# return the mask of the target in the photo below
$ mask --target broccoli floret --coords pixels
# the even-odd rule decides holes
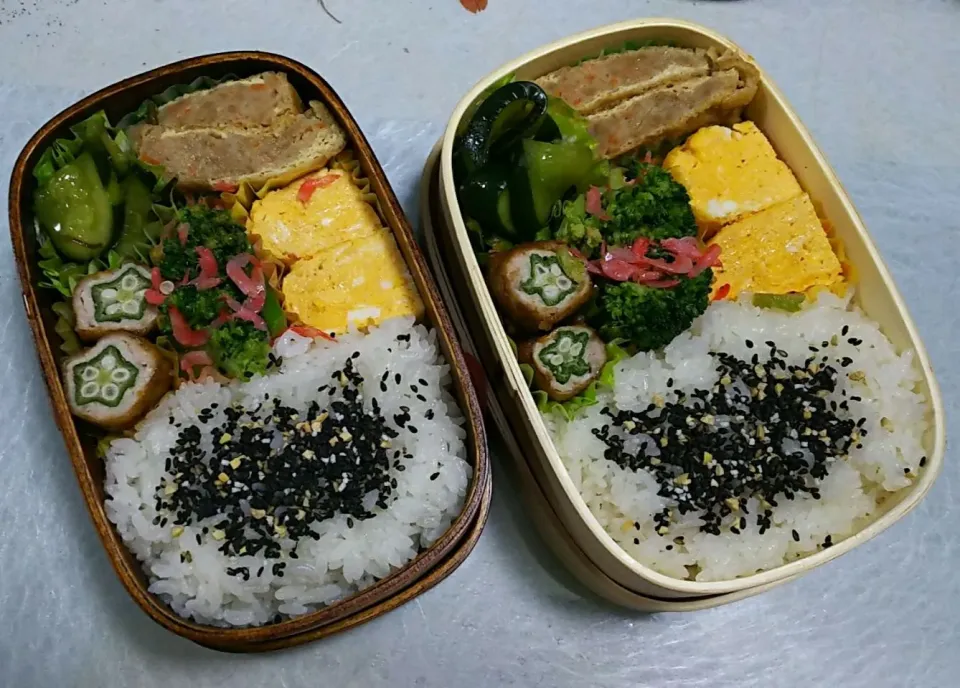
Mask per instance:
[[[235,222],[227,211],[210,208],[201,204],[184,207],[178,212],[177,223],[186,223],[189,227],[185,243],[180,242],[179,236],[170,237],[162,242],[162,257],[158,263],[162,275],[165,279],[180,282],[186,274],[194,278],[199,271],[197,254],[195,250],[197,246],[204,246],[210,249],[216,259],[221,274],[224,274],[226,262],[238,254],[252,252],[252,248],[244,228]]]
[[[607,219],[603,220],[586,212],[585,193],[563,203],[560,213],[561,220],[553,235],[558,240],[563,241],[576,248],[589,257],[598,257],[599,249],[604,240],[610,246],[628,246],[640,235],[656,241],[672,237],[680,238],[697,235],[697,227],[686,189],[672,178],[668,172],[656,165],[630,160],[626,168],[617,168],[609,174],[612,180],[619,175],[620,183],[636,179],[635,183],[606,190],[601,203]]]
[[[160,308],[161,314],[166,315],[172,305],[176,307],[183,315],[190,327],[194,329],[206,327],[217,318],[220,312],[225,306],[223,300],[223,296],[229,296],[239,301],[243,300],[242,294],[233,285],[228,285],[217,288],[200,291],[195,286],[185,285],[177,288],[165,301]],[[169,319],[164,317],[161,321],[161,327],[166,333],[170,331]]]
[[[244,380],[266,372],[270,347],[267,332],[257,329],[250,321],[234,320],[224,324],[211,334],[210,347],[216,365],[226,374],[232,378]]]
[[[631,282],[607,285],[599,299],[599,311],[596,316],[601,336],[606,340],[623,339],[630,340],[639,350],[653,350],[669,344],[675,337],[690,327],[693,321],[707,309],[713,275],[708,268],[694,279],[681,278],[680,284],[672,288],[654,288]]]
[[[613,196],[605,205],[605,211],[612,219],[603,225],[603,233],[608,243],[615,245],[628,245],[640,236],[658,240],[674,237],[696,236],[697,226],[690,204],[689,195],[684,187],[673,179],[667,171],[653,164],[637,162],[629,166],[627,176],[637,180],[635,184],[621,188],[613,192]]]

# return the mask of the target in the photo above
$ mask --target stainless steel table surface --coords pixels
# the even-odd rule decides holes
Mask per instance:
[[[795,583],[732,606],[687,615],[645,615],[618,610],[583,593],[539,542],[519,502],[507,462],[497,460],[492,517],[474,553],[452,577],[415,601],[351,632],[293,650],[258,656],[224,655],[195,646],[154,625],[126,596],[96,538],[51,414],[20,299],[3,211],[0,258],[0,687],[334,686],[338,688],[390,686],[604,686],[960,686],[960,549],[958,539],[960,468],[951,449],[939,482],[921,507],[878,539]],[[284,53],[314,67],[335,86],[364,129],[414,222],[420,169],[454,105],[472,84],[496,66],[548,41],[602,24],[642,16],[675,16],[704,23],[739,42],[770,72],[814,134],[854,199],[905,296],[933,360],[945,397],[950,435],[958,429],[960,321],[957,306],[960,224],[960,2],[954,0],[794,0],[687,1],[489,0],[488,10],[471,16],[454,0],[325,0],[337,24],[312,0],[0,0],[0,188],[5,190],[16,154],[34,131],[61,108],[119,78],[183,57],[229,49],[263,49]]]

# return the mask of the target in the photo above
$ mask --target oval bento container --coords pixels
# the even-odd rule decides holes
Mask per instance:
[[[371,147],[343,102],[321,76],[302,64],[282,56],[257,52],[231,52],[184,60],[126,79],[81,100],[45,124],[27,143],[16,162],[11,181],[9,199],[10,230],[26,309],[57,424],[62,434],[87,507],[111,563],[129,594],[154,621],[171,631],[200,644],[220,650],[244,652],[280,649],[323,637],[370,620],[425,591],[446,577],[470,554],[486,521],[491,497],[491,480],[481,411],[451,321],[414,238],[411,227]],[[34,186],[32,170],[44,149],[58,137],[66,135],[71,125],[102,109],[113,122],[151,97],[174,85],[189,83],[201,76],[220,78],[230,75],[242,78],[266,71],[283,71],[304,100],[322,100],[339,122],[377,198],[381,220],[392,231],[424,303],[428,323],[435,329],[439,346],[451,369],[451,391],[465,416],[467,459],[474,471],[461,512],[444,535],[405,566],[358,593],[312,613],[264,626],[247,628],[223,628],[204,625],[180,617],[158,597],[148,591],[148,582],[138,561],[126,547],[108,519],[104,507],[104,465],[96,453],[96,438],[90,428],[72,417],[59,375],[60,355],[52,310],[53,292],[38,288],[37,245],[32,206]]]
[[[514,484],[518,490],[526,513],[550,549],[579,583],[598,596],[620,606],[644,612],[693,611],[710,608],[752,596],[786,582],[788,578],[764,585],[731,593],[684,599],[670,599],[645,596],[628,589],[609,578],[592,562],[564,528],[556,512],[527,463],[502,406],[495,396],[489,396],[491,384],[479,365],[474,367],[474,382],[488,418],[492,419],[513,462],[510,466]],[[470,303],[458,304],[456,294],[467,291],[459,271],[446,269],[448,265],[455,265],[457,258],[451,250],[449,233],[444,229],[438,194],[440,147],[439,142],[427,161],[421,182],[420,207],[426,253],[439,288],[447,304],[455,328],[460,336],[465,356],[479,362],[480,355],[472,342],[474,336],[471,324],[477,325],[479,318]]]
[[[470,243],[458,203],[453,176],[452,156],[457,129],[469,105],[489,86],[510,73],[521,79],[531,79],[628,41],[666,41],[683,47],[729,49],[753,63],[753,59],[729,40],[699,25],[672,19],[640,19],[598,28],[545,46],[499,68],[479,82],[456,106],[442,138],[438,176],[439,232],[449,237],[451,255],[446,262],[447,270],[463,283],[458,297],[473,314],[468,316],[473,344],[516,445],[519,460],[524,462],[534,476],[560,527],[598,572],[615,584],[643,597],[677,601],[741,595],[775,586],[825,564],[885,530],[913,509],[929,490],[941,469],[945,443],[942,400],[926,352],[886,266],[835,174],[772,80],[760,68],[760,88],[743,115],[756,123],[814,201],[822,218],[831,224],[858,276],[856,301],[870,318],[877,322],[898,351],[912,349],[922,378],[918,388],[930,405],[929,428],[923,439],[928,461],[917,482],[885,500],[875,517],[856,533],[828,549],[760,573],[729,580],[699,582],[668,577],[634,560],[605,532],[582,499],[561,461],[516,361]]]

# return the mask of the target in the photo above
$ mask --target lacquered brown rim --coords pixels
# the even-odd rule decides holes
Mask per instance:
[[[114,569],[131,596],[152,619],[169,630],[198,643],[225,649],[269,642],[279,646],[296,644],[295,636],[306,633],[321,637],[320,629],[335,626],[358,614],[376,615],[393,608],[389,600],[425,577],[442,561],[467,544],[466,537],[490,498],[487,486],[490,468],[481,413],[453,327],[400,204],[365,136],[335,91],[315,71],[296,61],[276,54],[249,51],[221,53],[183,60],[125,79],[86,97],[51,119],[31,138],[18,157],[12,176],[9,195],[10,231],[26,309],[56,421],[62,433],[87,506]],[[308,82],[340,122],[380,204],[385,224],[392,229],[424,302],[428,316],[451,370],[452,386],[466,420],[468,456],[474,472],[461,513],[438,541],[402,568],[358,594],[312,613],[271,625],[249,628],[218,628],[183,619],[158,598],[147,591],[146,580],[138,562],[132,557],[106,516],[104,506],[97,494],[76,426],[69,411],[48,332],[42,320],[36,286],[37,269],[28,249],[28,234],[34,227],[26,225],[23,209],[29,204],[32,162],[43,147],[65,131],[70,124],[99,109],[118,96],[137,89],[146,96],[159,91],[150,89],[152,84],[211,67],[222,69],[230,65],[238,69],[255,65],[258,71],[272,69],[286,72]]]

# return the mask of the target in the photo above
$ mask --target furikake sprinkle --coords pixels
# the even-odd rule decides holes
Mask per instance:
[[[384,509],[397,484],[390,474],[391,465],[403,467],[392,456],[391,441],[399,434],[385,423],[375,398],[366,410],[362,392],[363,379],[349,358],[341,369],[334,372],[329,389],[335,394],[319,396],[327,405],[324,409],[314,400],[303,413],[266,394],[257,409],[231,407],[224,410],[226,421],[221,425],[211,426],[212,411],[204,408],[198,415],[198,423],[182,427],[166,468],[168,475],[156,493],[156,509],[180,529],[211,517],[220,517],[205,536],[221,543],[218,550],[230,556],[255,555],[261,551],[266,558],[279,559],[285,552],[280,542],[292,541],[291,557],[302,538],[320,539],[310,525],[343,513],[351,524],[373,517],[372,505]],[[227,573],[248,579],[251,573],[247,567],[232,567]],[[285,565],[275,564],[270,570],[280,577]],[[202,541],[199,532],[196,536],[198,546]]]
[[[756,498],[761,506],[754,518],[761,534],[771,527],[771,517],[779,499],[793,500],[800,492],[820,500],[818,482],[824,478],[833,462],[845,459],[852,447],[861,447],[864,420],[850,417],[848,401],[828,402],[827,397],[835,391],[840,373],[828,356],[811,355],[802,365],[787,365],[786,354],[768,341],[769,352],[763,361],[756,352],[748,362],[724,353],[713,354],[720,380],[710,389],[698,390],[689,395],[678,391],[676,401],[660,400],[639,412],[604,409],[611,422],[592,432],[606,444],[605,457],[626,469],[650,471],[660,486],[658,494],[675,502],[675,508],[666,508],[654,517],[657,532],[664,537],[681,514],[698,512],[703,532],[719,535],[722,527],[736,534],[746,527],[749,499]],[[646,435],[649,439],[638,452],[625,450],[626,435]],[[739,518],[728,518],[738,512]]]

